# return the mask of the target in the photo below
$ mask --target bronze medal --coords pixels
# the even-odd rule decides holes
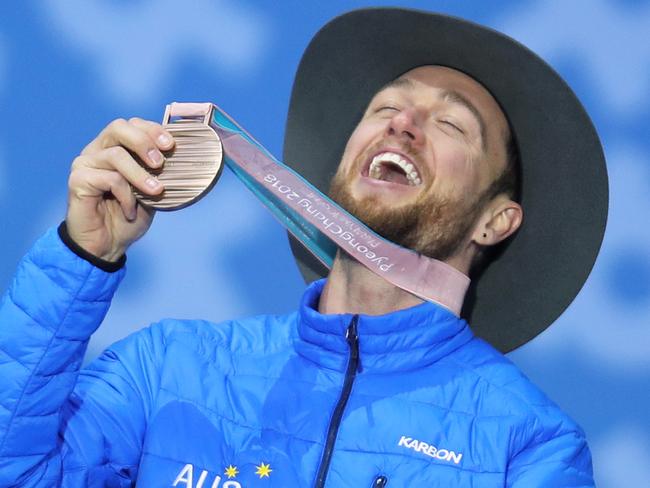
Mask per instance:
[[[171,121],[167,111],[162,126],[171,133],[175,141],[175,145],[173,149],[165,154],[165,161],[161,169],[153,169],[143,164],[147,171],[158,178],[165,188],[161,194],[154,196],[146,195],[134,188],[135,197],[144,205],[160,210],[168,211],[177,210],[193,204],[209,192],[220,176],[223,166],[223,150],[220,138],[208,124],[208,117],[202,118],[191,117],[187,118],[181,118]]]

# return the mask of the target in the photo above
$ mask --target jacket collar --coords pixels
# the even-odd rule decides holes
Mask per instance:
[[[414,307],[379,316],[359,315],[358,324],[359,349],[362,370],[366,372],[389,372],[409,370],[427,366],[446,356],[472,339],[473,335],[467,323],[443,307],[433,303],[426,302]],[[298,314],[296,349],[299,354],[325,368],[345,371],[348,362],[349,348],[345,338],[346,330],[352,319],[353,314],[320,314],[317,309],[325,280],[320,280],[311,284],[304,294]]]

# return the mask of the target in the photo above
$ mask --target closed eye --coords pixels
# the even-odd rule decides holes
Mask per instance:
[[[449,120],[444,120],[444,119],[440,121],[442,123],[449,126],[460,133],[464,135],[465,133],[465,131],[460,127],[451,121]]]

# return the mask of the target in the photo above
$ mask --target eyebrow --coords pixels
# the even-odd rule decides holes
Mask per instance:
[[[455,90],[444,90],[440,95],[440,99],[456,104],[460,105],[467,109],[473,116],[479,125],[480,130],[481,144],[483,151],[487,151],[486,144],[486,125],[484,119],[479,111],[472,102]],[[403,87],[411,89],[414,87],[414,83],[408,78],[396,78],[382,87],[378,92],[391,88],[396,88]]]

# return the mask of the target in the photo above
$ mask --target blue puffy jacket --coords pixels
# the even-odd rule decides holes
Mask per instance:
[[[78,372],[87,340],[101,322],[124,271],[108,274],[73,254],[52,230],[36,244],[20,265],[14,283],[3,299],[0,312],[0,486],[126,487],[191,487],[196,488],[285,487],[564,487],[593,486],[590,455],[582,431],[526,379],[507,359],[473,335],[465,322],[430,302],[384,316],[321,315],[315,310],[323,282],[310,285],[297,312],[286,316],[267,316],[219,324],[197,321],[167,320],[136,333],[111,347],[87,368]]]

